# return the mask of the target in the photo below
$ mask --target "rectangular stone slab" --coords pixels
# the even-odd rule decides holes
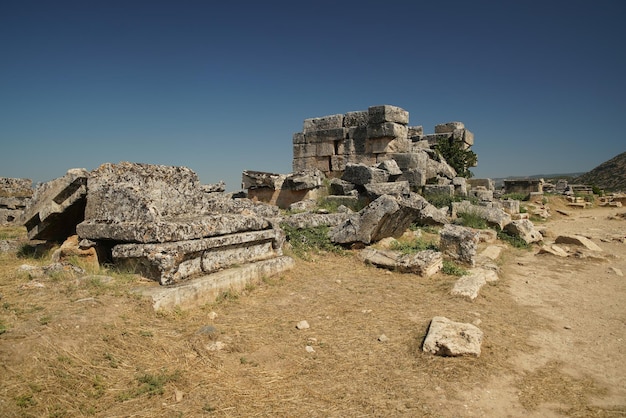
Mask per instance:
[[[116,264],[132,268],[146,277],[165,285],[181,282],[195,275],[211,272],[238,264],[272,258],[281,255],[280,247],[277,243],[280,239],[278,230],[271,229],[260,231],[254,231],[202,239],[154,244],[122,244],[114,246],[112,250],[112,255]]]

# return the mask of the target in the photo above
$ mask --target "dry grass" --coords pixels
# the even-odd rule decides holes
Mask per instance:
[[[155,313],[148,302],[135,296],[130,290],[140,284],[140,278],[112,273],[113,281],[68,276],[33,278],[15,272],[20,264],[47,263],[46,259],[21,259],[12,254],[0,253],[0,325],[6,331],[0,335],[0,410],[3,416],[48,417],[101,416],[113,417],[202,416],[310,416],[314,417],[379,416],[450,416],[443,405],[459,403],[461,391],[481,385],[500,373],[516,373],[510,358],[521,352],[532,353],[537,349],[525,343],[532,329],[549,326],[544,319],[516,305],[509,295],[505,268],[502,280],[484,288],[476,301],[471,302],[448,295],[456,277],[439,274],[430,279],[390,272],[361,264],[353,255],[320,254],[307,261],[298,260],[295,270],[260,282],[240,294],[226,294],[217,302],[198,309]],[[479,320],[485,335],[480,358],[442,358],[423,353],[420,348],[431,318],[439,314],[464,323]],[[520,377],[523,405],[531,411],[535,405],[538,386],[563,376],[556,364],[537,374]],[[578,390],[549,392],[551,400],[573,407],[567,413],[588,410],[587,398],[580,398]],[[311,329],[298,330],[295,326],[299,320],[308,320]],[[382,333],[390,339],[387,343],[377,340]],[[213,349],[222,342],[222,350]]]

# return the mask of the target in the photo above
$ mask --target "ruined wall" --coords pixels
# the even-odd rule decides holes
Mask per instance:
[[[451,138],[462,142],[466,150],[474,143],[474,135],[460,122],[453,122],[437,125],[434,134],[424,135],[422,126],[409,126],[409,113],[400,107],[387,105],[369,107],[367,111],[359,111],[308,119],[304,120],[303,131],[293,135],[293,162],[292,167],[294,172],[317,168],[329,177],[340,177],[349,163],[357,164],[361,163],[371,166],[390,159],[398,160],[402,169],[402,161],[411,161],[414,153],[431,147],[441,138]]]

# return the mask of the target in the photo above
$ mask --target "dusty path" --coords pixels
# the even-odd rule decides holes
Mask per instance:
[[[571,415],[584,416],[626,416],[626,277],[619,276],[619,272],[626,272],[626,220],[612,217],[617,211],[613,209],[597,208],[582,210],[569,210],[570,216],[556,216],[547,223],[548,240],[562,234],[579,234],[591,239],[602,248],[602,252],[588,258],[560,257],[549,255],[536,255],[537,251],[516,253],[503,267],[510,294],[516,302],[547,320],[546,324],[530,333],[527,343],[538,348],[535,352],[517,355],[513,360],[517,370],[494,377],[487,386],[466,392],[463,400],[467,416],[534,416],[538,417]]]

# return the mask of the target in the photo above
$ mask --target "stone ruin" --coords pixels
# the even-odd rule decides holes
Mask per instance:
[[[20,224],[23,211],[28,204],[33,194],[32,184],[32,180],[19,178],[8,178],[0,177],[0,225]]]
[[[457,173],[433,147],[441,138],[453,141],[458,141],[463,149],[469,150],[474,142],[474,135],[460,122],[452,122],[436,125],[434,134],[423,134],[423,126],[409,126],[409,112],[397,106],[384,105],[370,107],[366,110],[306,119],[303,125],[303,131],[293,135],[293,174],[285,175],[247,171],[243,173],[243,188],[247,190],[248,197],[277,204],[282,208],[287,208],[292,203],[306,199],[318,199],[328,193],[320,179],[328,179],[332,196],[344,196],[338,201],[345,202],[349,196],[366,204],[384,194],[407,194],[411,191],[426,194],[438,194],[467,196],[470,192],[466,178],[457,177]],[[289,181],[295,178],[299,181]]]
[[[211,192],[214,188],[200,185],[197,175],[188,168],[122,162],[118,164],[104,164],[91,172],[81,169],[71,169],[65,176],[41,185],[36,189],[30,205],[26,208],[23,219],[30,239],[36,239],[60,242],[77,233],[80,249],[95,248],[100,263],[112,262],[121,267],[126,267],[164,286],[177,287],[177,292],[168,296],[152,292],[156,307],[168,307],[184,302],[188,305],[194,300],[205,302],[236,285],[242,288],[248,280],[272,275],[292,267],[293,261],[282,254],[284,235],[272,218],[277,213],[270,209],[235,203],[219,192]],[[236,270],[235,276],[224,276],[221,272],[228,269]]]

